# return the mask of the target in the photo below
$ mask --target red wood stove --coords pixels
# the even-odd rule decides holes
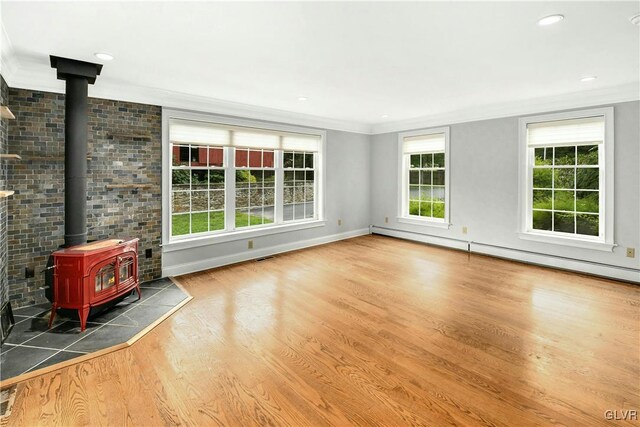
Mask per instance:
[[[140,291],[138,275],[138,238],[133,238],[125,240],[112,239],[83,244],[59,250],[53,253],[54,263],[53,302],[49,324],[50,328],[58,308],[78,310],[82,331],[86,330],[86,324],[90,309],[115,299],[135,289],[140,300]]]

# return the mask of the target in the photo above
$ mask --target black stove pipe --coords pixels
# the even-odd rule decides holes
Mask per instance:
[[[96,76],[100,74],[102,65],[53,56],[51,56],[51,67],[57,69],[57,77],[66,82],[65,108],[65,247],[75,246],[87,242],[87,152],[88,128],[88,85],[95,82]]]

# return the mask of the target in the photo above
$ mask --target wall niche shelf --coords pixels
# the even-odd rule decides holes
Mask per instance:
[[[5,119],[11,119],[11,120],[15,119],[15,116],[14,115],[7,106],[0,106],[0,118]]]
[[[108,184],[105,186],[107,190],[124,189],[142,189],[149,188],[153,185],[149,184]]]
[[[16,154],[0,154],[0,159],[5,160],[19,160],[23,158],[20,155]]]
[[[5,198],[11,196],[16,192],[12,190],[1,190],[0,193],[0,198]]]
[[[107,133],[107,137],[111,139],[128,140],[141,140],[150,141],[152,137],[150,133],[146,132],[125,132],[111,131]]]

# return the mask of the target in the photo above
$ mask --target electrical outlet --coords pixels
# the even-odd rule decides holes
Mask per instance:
[[[627,248],[626,251],[626,256],[630,258],[635,258],[635,248]]]
[[[385,223],[388,223],[389,222],[389,218],[387,217],[385,217]]]
[[[338,219],[338,226],[341,226],[342,224],[342,220],[340,219]]]
[[[153,249],[149,248],[145,250],[145,258],[150,259],[148,258],[152,258],[152,250]]]
[[[254,244],[253,240],[248,240],[248,249],[253,249],[254,245]]]
[[[35,274],[34,268],[32,267],[26,267],[25,270],[25,278],[34,278]]]
[[[467,226],[463,226],[462,228],[462,232],[463,234],[467,234],[468,233],[468,229]]]

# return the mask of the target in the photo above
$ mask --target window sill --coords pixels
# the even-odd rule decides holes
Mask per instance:
[[[616,244],[584,239],[560,236],[539,234],[531,232],[520,232],[519,237],[521,239],[545,243],[589,249],[607,252],[612,252]]]
[[[433,227],[446,229],[450,229],[450,224],[444,221],[445,220],[439,221],[427,219],[422,219],[402,217],[397,217],[397,222],[402,223],[416,225]]]
[[[288,224],[284,224],[256,229],[249,229],[218,234],[187,238],[177,240],[163,244],[162,249],[163,253],[165,253],[187,249],[218,244],[228,242],[259,237],[269,235],[319,227],[325,226],[327,221],[321,220],[313,220]]]

